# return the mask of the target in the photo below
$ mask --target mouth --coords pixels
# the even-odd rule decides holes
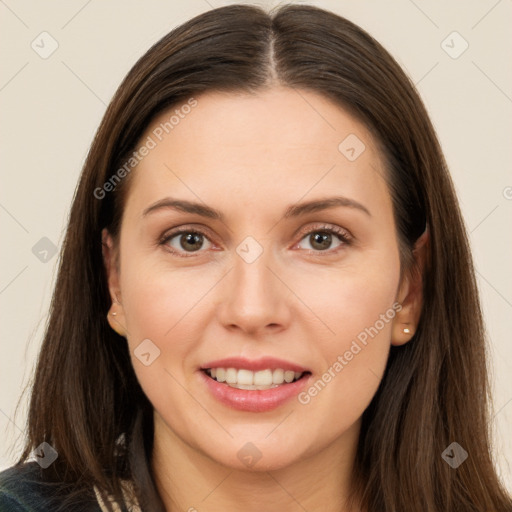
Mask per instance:
[[[230,357],[207,362],[200,367],[198,372],[205,387],[213,398],[225,406],[241,411],[262,413],[271,411],[285,405],[301,392],[310,382],[313,377],[310,369],[293,362],[269,356],[265,356],[258,359],[250,359],[242,357]]]
[[[236,389],[261,391],[284,386],[294,383],[310,375],[309,371],[302,371],[286,370],[282,368],[268,368],[256,371],[241,368],[227,367],[213,367],[211,368],[202,368],[201,371],[205,373],[209,378],[217,382]]]

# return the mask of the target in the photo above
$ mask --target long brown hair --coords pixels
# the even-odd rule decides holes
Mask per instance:
[[[356,463],[357,490],[366,511],[399,512],[511,511],[512,503],[497,478],[490,453],[489,389],[486,365],[485,334],[466,232],[447,167],[429,117],[412,83],[389,53],[365,31],[342,17],[316,7],[287,4],[269,13],[255,6],[233,5],[205,12],[168,33],[142,56],[125,78],[108,107],[88,154],[72,205],[48,322],[32,386],[26,446],[17,464],[21,464],[40,443],[47,440],[60,455],[44,474],[48,481],[67,483],[76,495],[94,486],[122,501],[120,479],[132,480],[142,508],[154,512],[166,510],[153,481],[150,464],[153,438],[152,407],[136,379],[125,340],[111,329],[105,318],[111,305],[102,258],[101,230],[105,227],[117,238],[131,174],[119,181],[113,192],[98,194],[139,144],[141,135],[158,113],[208,91],[256,92],[275,84],[317,92],[332,100],[363,122],[373,133],[385,162],[399,240],[403,270],[410,267],[412,246],[427,227],[431,235],[423,285],[424,306],[415,338],[403,346],[392,347],[384,377],[371,404],[364,413]],[[440,455],[455,440],[470,456],[456,469],[452,469]]]

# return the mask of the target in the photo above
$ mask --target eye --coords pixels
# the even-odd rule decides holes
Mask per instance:
[[[206,241],[209,245],[206,249],[210,248],[211,244],[211,242],[205,233],[197,230],[190,229],[184,228],[186,229],[181,229],[167,235],[164,238],[160,243],[170,248],[173,253],[187,257],[182,253],[192,253],[200,251],[204,246]]]
[[[351,241],[351,237],[348,232],[336,226],[322,226],[307,230],[300,233],[305,235],[296,246],[313,252],[327,252],[330,254],[337,251],[337,249],[345,245],[350,245]],[[300,245],[305,242],[311,246],[309,247],[303,247]],[[336,244],[334,249],[332,244]]]
[[[303,235],[302,239],[294,248],[305,249],[314,254],[325,253],[330,254],[338,252],[340,248],[351,244],[352,236],[345,230],[337,226],[325,225],[317,227],[304,229],[299,233]],[[194,256],[194,253],[201,253],[201,249],[213,249],[213,244],[208,236],[203,231],[196,228],[192,229],[185,226],[163,236],[160,243],[177,256],[184,257]],[[311,247],[302,247],[305,241]]]

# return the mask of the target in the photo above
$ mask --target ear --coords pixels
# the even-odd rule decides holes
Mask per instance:
[[[124,312],[121,300],[121,293],[119,276],[118,253],[118,249],[116,248],[112,237],[105,227],[102,231],[102,248],[103,260],[106,272],[109,291],[112,302],[112,304],[107,315],[107,319],[111,328],[121,336],[126,337],[126,325]]]
[[[400,284],[396,300],[401,304],[401,308],[397,313],[393,321],[391,341],[392,345],[399,346],[405,344],[414,336],[420,319],[423,302],[423,278],[424,272],[428,258],[430,237],[427,225],[424,233],[420,236],[416,242],[412,252],[414,261],[410,269],[404,275]]]

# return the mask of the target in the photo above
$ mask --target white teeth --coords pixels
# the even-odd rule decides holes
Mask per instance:
[[[245,369],[239,369],[237,375],[237,379],[236,383],[240,384],[241,385],[253,385],[253,376],[254,376],[253,372]]]
[[[273,371],[273,375],[272,379],[274,384],[282,384],[284,381],[284,370],[280,369],[276,369]]]
[[[302,376],[302,372],[296,372],[289,370],[286,371],[279,368],[273,370],[269,369],[254,372],[246,369],[224,368],[212,368],[207,370],[208,374],[219,382],[224,382],[232,387],[243,389],[268,389],[285,383],[290,383],[298,379]]]
[[[253,384],[256,385],[265,385],[267,386],[272,384],[273,382],[273,375],[272,370],[268,369],[266,370],[258,371],[254,373]],[[278,382],[274,383],[278,385]]]
[[[227,368],[226,371],[226,382],[230,384],[236,384],[237,382],[238,371],[234,368]]]
[[[285,371],[284,374],[284,379],[287,383],[291,383],[294,379],[295,376],[293,371]]]

